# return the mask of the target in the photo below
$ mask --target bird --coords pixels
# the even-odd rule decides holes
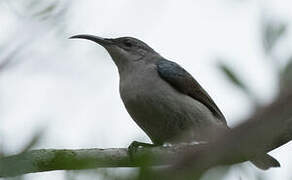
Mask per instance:
[[[218,107],[209,95],[190,73],[189,73],[180,65],[163,57],[152,48],[144,42],[134,37],[104,38],[98,36],[86,34],[80,34],[70,37],[70,39],[84,39],[92,41],[100,45],[106,49],[117,67],[120,79],[119,82],[119,88],[120,96],[128,113],[136,123],[149,137],[153,144],[135,141],[128,147],[146,146],[159,146],[168,143],[172,144],[184,142],[203,141],[211,141],[221,133],[229,130],[225,117]],[[280,165],[278,161],[268,154],[260,154],[250,161],[259,168],[264,170],[273,167],[279,167]]]

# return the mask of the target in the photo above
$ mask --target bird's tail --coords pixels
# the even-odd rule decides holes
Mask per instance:
[[[274,158],[271,156],[267,154],[262,154],[264,155],[257,156],[252,160],[251,161],[255,166],[263,170],[266,170],[272,167],[280,167],[280,163]]]

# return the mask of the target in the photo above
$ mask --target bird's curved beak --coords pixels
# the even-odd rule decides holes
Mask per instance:
[[[90,40],[99,44],[102,46],[106,46],[114,44],[112,43],[114,42],[110,39],[108,39],[92,35],[84,34],[80,34],[82,35],[76,35],[69,38],[69,39],[73,39],[77,38]]]

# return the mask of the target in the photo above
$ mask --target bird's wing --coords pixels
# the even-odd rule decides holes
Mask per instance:
[[[158,73],[160,76],[162,78],[170,84],[179,91],[197,100],[203,104],[219,119],[225,124],[226,124],[226,120],[224,116],[217,106],[208,94],[192,76],[184,69],[181,66],[174,62],[163,59],[162,59],[157,62],[157,67]]]

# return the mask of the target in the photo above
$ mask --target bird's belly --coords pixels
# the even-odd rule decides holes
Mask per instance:
[[[131,116],[135,121],[151,139],[156,144],[161,144],[167,142],[181,141],[183,139],[199,139],[200,129],[214,124],[218,121],[212,114],[206,106],[190,97],[181,93],[180,93],[163,81],[161,82],[153,82],[150,84],[145,84],[145,87],[140,87],[136,89],[131,88],[124,93],[121,90],[121,96],[127,110]]]

